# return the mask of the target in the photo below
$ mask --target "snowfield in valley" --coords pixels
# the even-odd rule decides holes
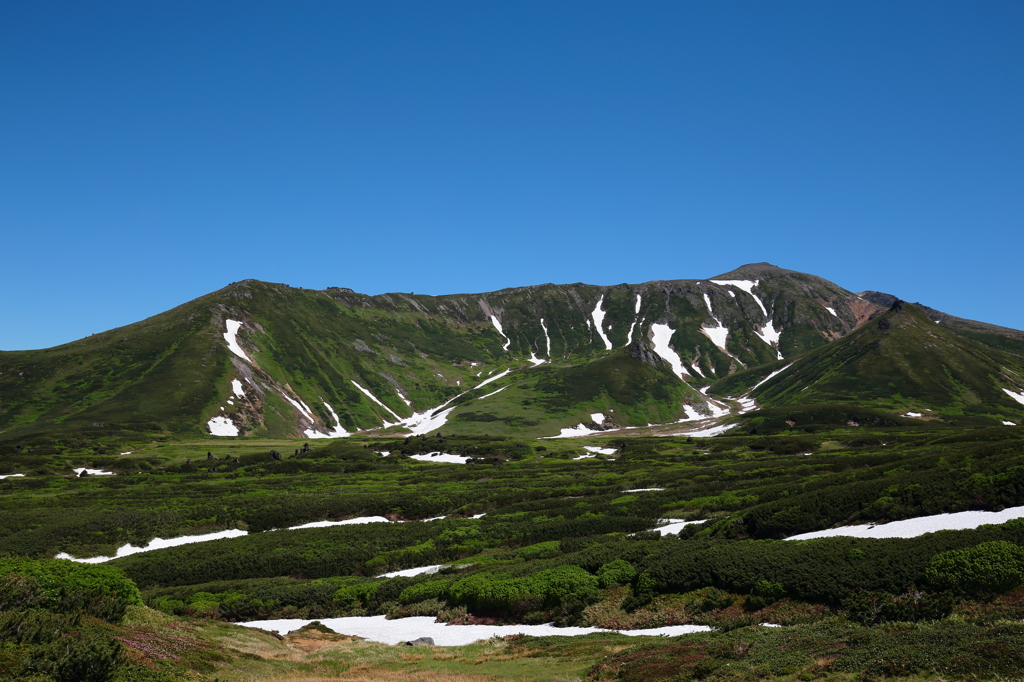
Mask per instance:
[[[944,530],[962,530],[973,529],[983,525],[998,525],[1015,519],[1024,518],[1024,505],[1005,509],[999,512],[977,511],[970,511],[933,515],[875,525],[873,524],[849,526],[800,534],[785,539],[790,540],[807,540],[827,537],[888,538],[911,538],[933,532]]]
[[[640,630],[624,630],[616,631],[590,627],[556,627],[552,624],[536,625],[450,625],[435,622],[435,618],[430,616],[419,616],[387,620],[386,615],[334,618],[320,618],[319,622],[339,633],[358,636],[373,641],[393,645],[426,636],[431,637],[437,646],[459,646],[491,638],[519,634],[535,636],[572,636],[603,632],[619,632],[624,635],[635,636],[671,636],[711,631],[711,627],[698,625],[682,625]],[[278,619],[246,622],[239,625],[274,631],[282,635],[295,630],[313,621],[306,619]]]

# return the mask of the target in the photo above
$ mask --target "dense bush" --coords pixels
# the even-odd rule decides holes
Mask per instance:
[[[100,619],[116,623],[122,619],[128,606],[142,603],[138,589],[121,571],[107,566],[85,565],[63,560],[39,561],[20,559],[0,559],[0,679],[49,679],[64,682],[103,682],[112,678],[122,661],[123,647]]]
[[[1007,541],[991,541],[972,547],[944,552],[933,557],[928,564],[925,573],[929,583],[938,589],[949,589],[966,595],[990,595],[1005,592],[1024,583],[1024,548]]]
[[[754,587],[748,600],[748,607],[754,610],[758,610],[770,605],[786,597],[786,591],[782,584],[766,580],[760,580]]]
[[[996,540],[1006,540],[1012,543],[1024,542],[1024,522],[1014,521],[998,526],[984,526],[976,530],[934,533],[911,539],[868,540],[837,537],[798,542],[776,541],[739,541],[710,540],[699,537],[686,541],[660,541],[653,544],[649,553],[634,561],[638,568],[649,573],[660,592],[688,591],[711,586],[738,593],[750,593],[763,580],[780,583],[789,596],[813,602],[837,604],[858,590],[881,591],[898,594],[923,584],[928,563],[935,555]],[[997,586],[1002,590],[1012,581]]]
[[[619,584],[626,584],[630,582],[636,574],[636,569],[628,562],[622,559],[617,559],[601,566],[597,572],[597,576],[600,587],[605,588]]]
[[[447,590],[450,599],[453,603],[467,606],[473,613],[501,616],[521,616],[533,611],[547,608],[584,606],[596,597],[598,579],[579,567],[561,566],[553,569],[545,570],[523,577],[513,577],[491,573],[478,573],[454,582]]]
[[[143,604],[137,587],[121,570],[110,566],[84,564],[63,560],[0,559],[0,611],[21,607],[38,607],[58,613],[82,613],[113,622],[121,620],[128,606]]]
[[[112,677],[121,663],[123,648],[120,642],[108,633],[82,622],[80,615],[57,614],[41,609],[0,612],[0,640],[6,644],[0,652],[0,675],[8,679],[31,679],[37,676],[62,682],[104,682]]]

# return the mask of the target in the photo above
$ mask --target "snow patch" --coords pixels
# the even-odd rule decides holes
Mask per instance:
[[[909,412],[901,416],[908,417],[912,417],[919,418],[924,416],[923,413],[913,412]]]
[[[703,298],[710,313],[713,317],[714,315],[711,302],[709,297],[707,293],[703,293]]]
[[[1024,390],[1020,393],[1016,393],[1008,389],[1004,388],[1003,390],[1011,397],[1018,402],[1024,405]]]
[[[401,424],[410,430],[410,435],[423,435],[444,425],[453,410],[454,412],[455,406],[447,409],[424,412],[415,414],[411,417],[401,422]]]
[[[726,343],[729,330],[725,327],[716,319],[719,326],[715,327],[702,326],[701,331],[719,348],[731,356],[726,349]]]
[[[211,435],[218,436],[228,436],[233,437],[239,435],[239,429],[227,416],[216,416],[208,421],[207,425]]]
[[[0,479],[5,479],[9,477],[23,477],[26,475],[19,473],[15,473],[17,474],[0,475]]]
[[[712,414],[712,417],[717,418],[729,414],[729,408],[718,403],[712,399],[709,398],[707,405]]]
[[[335,411],[326,401],[322,401],[325,406],[331,414],[335,424],[335,428],[332,431],[325,434],[311,430],[305,430],[306,436],[311,439],[322,438],[342,438],[352,435],[343,428]]]
[[[244,389],[243,385],[241,381],[237,379],[232,379],[232,387],[233,393],[236,397],[241,398],[245,397]]]
[[[739,411],[740,415],[756,409],[756,401],[752,398],[747,397],[743,397],[738,400],[740,404],[741,408]]]
[[[653,351],[663,359],[669,363],[674,373],[682,380],[684,375],[689,376],[678,354],[669,345],[671,339],[675,331],[666,324],[651,324]]]
[[[507,370],[487,379],[486,379],[476,386],[475,388],[478,389],[511,373],[512,369],[507,369]]]
[[[237,333],[243,323],[235,320],[226,320],[226,331],[223,336],[227,343],[229,350],[236,355],[251,363],[249,358],[241,348],[237,340]]]
[[[410,455],[408,458],[422,461],[437,463],[446,463],[465,464],[470,458],[470,457],[438,452],[433,452],[425,454]]]
[[[989,524],[996,525],[1020,518],[1024,518],[1024,506],[1017,506],[997,512],[979,511],[969,511],[934,515],[875,525],[856,525],[805,533],[786,538],[788,540],[806,540],[826,537],[891,538],[911,538],[942,530],[966,530]]]
[[[551,344],[549,334],[543,318],[541,318],[540,323],[543,329],[545,334],[546,344],[546,354],[549,359],[551,356]]]
[[[1016,426],[1017,424],[1011,421],[1002,420],[1002,424],[1006,426]]]
[[[621,491],[624,493],[631,493],[653,491],[662,491],[666,488],[640,488],[638,489],[632,489]]]
[[[375,577],[382,578],[405,577],[412,577],[420,575],[436,574],[441,568],[446,568],[446,565],[434,565],[429,566],[400,570],[382,574]]]
[[[669,535],[676,535],[685,527],[689,525],[701,524],[705,522],[704,520],[691,521],[687,521],[675,519],[662,519],[667,524],[654,528],[653,530],[660,533],[662,536]]]
[[[835,308],[833,308],[829,306],[824,306],[826,310],[832,314],[833,316],[838,317],[838,315],[834,309]]]
[[[388,407],[379,400],[368,390],[363,387],[353,380],[350,380],[353,385],[362,392],[374,402],[386,410],[399,421],[401,421],[400,417]]]
[[[504,390],[508,388],[510,386],[504,386],[492,392],[478,398],[477,399],[479,400],[487,398],[497,394]]]
[[[752,296],[762,310],[766,318],[769,316],[762,300],[751,290],[759,284],[759,280],[709,280],[714,283],[722,286],[729,285],[737,287]]]
[[[282,393],[282,397],[292,405],[298,411],[310,421],[315,421],[311,410],[300,400],[297,401]]]
[[[707,416],[701,414],[692,406],[687,404],[683,406],[684,411],[687,416],[677,421],[681,422],[699,420],[707,418]]]
[[[191,536],[184,536],[168,539],[156,538],[152,540],[145,546],[138,547],[128,544],[121,546],[113,557],[96,557],[80,559],[63,552],[55,556],[56,559],[65,559],[81,563],[96,564],[105,562],[142,552],[213,540],[232,538],[248,535],[246,530],[226,530],[213,533]]]
[[[596,433],[601,433],[601,431],[590,429],[581,423],[574,427],[562,428],[557,436],[543,437],[540,439],[550,439],[565,438],[583,436]]]
[[[638,293],[636,296],[635,307],[635,317],[633,322],[631,325],[627,339],[627,344],[633,342],[633,334],[639,320],[639,312],[640,312],[642,296]]]
[[[601,307],[603,302],[603,295],[602,295],[592,313],[592,316],[596,330],[604,343],[607,351],[612,349],[612,345],[609,339],[603,329],[603,323],[606,313]]]
[[[492,323],[500,335],[505,339],[505,343],[502,348],[502,349],[507,351],[511,343],[510,339],[506,336],[504,332],[501,324],[499,320],[493,315],[491,315],[491,319]]]
[[[605,455],[611,455],[616,453],[618,449],[612,448],[605,448],[594,446],[584,446],[584,449],[588,451],[588,452]]]
[[[390,519],[380,516],[372,516],[368,517],[360,517],[339,521],[317,521],[286,528],[285,530],[293,530],[317,528],[350,525],[359,525],[371,523],[391,523]]]
[[[710,626],[694,625],[680,625],[640,630],[628,630],[616,631],[590,627],[556,627],[552,624],[536,625],[449,625],[437,622],[433,616],[419,616],[388,620],[386,615],[331,618],[320,618],[319,621],[336,632],[359,636],[368,640],[393,645],[425,636],[431,637],[437,646],[462,646],[481,640],[518,634],[534,636],[576,636],[599,632],[617,632],[630,636],[672,636],[711,631]],[[277,619],[239,623],[239,625],[273,631],[283,635],[311,623],[311,619]]]
[[[594,458],[597,456],[594,454],[584,454],[573,458],[573,460],[581,460],[590,458]]]
[[[603,413],[590,413],[591,420],[595,423],[600,425],[604,422],[606,418]]]
[[[773,323],[770,319],[760,330],[755,330],[755,334],[760,338],[768,345],[776,349],[777,353],[777,359],[782,360],[783,356],[777,349],[778,344],[781,334],[781,329],[776,331]]]
[[[784,367],[771,373],[766,377],[759,382],[753,387],[748,391],[748,395],[762,385],[783,372],[787,369],[792,366],[792,362],[791,364]]]
[[[701,430],[681,433],[676,435],[682,436],[699,437],[713,437],[721,434],[732,428],[732,425],[720,425]]]

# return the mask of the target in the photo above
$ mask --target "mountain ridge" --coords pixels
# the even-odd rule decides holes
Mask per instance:
[[[744,410],[700,391],[730,376],[804,355],[848,336],[885,311],[880,294],[865,299],[821,277],[754,262],[709,279],[654,280],[636,285],[541,284],[476,294],[422,295],[394,292],[369,296],[340,286],[317,290],[245,279],[144,320],[49,349],[0,352],[0,438],[35,429],[71,429],[113,423],[127,429],[295,437],[330,437],[370,429],[383,433],[428,432],[444,425],[471,433],[557,435],[588,424],[595,428],[634,427]],[[665,363],[661,368],[642,363],[625,349],[638,340]],[[977,326],[961,332],[993,334]]]

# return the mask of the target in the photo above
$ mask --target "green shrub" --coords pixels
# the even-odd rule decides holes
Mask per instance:
[[[432,580],[412,585],[404,589],[400,594],[398,600],[402,604],[407,605],[431,599],[443,598],[452,580]]]
[[[578,566],[565,565],[542,571],[523,577],[511,577],[501,574],[479,573],[454,582],[448,592],[453,603],[465,605],[476,613],[506,616],[526,613],[544,608],[563,607],[572,603],[574,607],[592,600],[598,587],[598,579]]]
[[[933,557],[925,570],[925,575],[930,585],[940,590],[949,589],[963,594],[976,595],[990,595],[1005,592],[1024,583],[1024,548],[1007,541],[993,541],[979,544],[974,547],[944,552]]]
[[[628,562],[622,559],[617,559],[601,566],[597,573],[600,588],[606,588],[613,585],[624,584],[629,583],[636,574],[636,569]]]
[[[104,682],[112,677],[120,664],[123,648],[120,642],[106,633],[83,623],[80,614],[57,614],[38,609],[23,611],[9,611],[0,613],[0,639],[5,645],[24,648],[25,654],[21,662],[21,668],[12,679],[51,679],[63,682]]]
[[[332,600],[339,605],[348,608],[357,607],[364,608],[368,606],[371,600],[384,583],[382,582],[372,582],[345,586],[337,590]]]
[[[646,605],[654,599],[657,582],[644,571],[635,575],[631,582],[631,591],[622,604],[622,609],[629,612]]]
[[[754,587],[748,600],[748,606],[754,610],[759,610],[780,600],[786,597],[787,593],[782,584],[765,580],[761,580]]]
[[[143,604],[138,587],[119,569],[108,566],[83,564],[65,560],[0,559],[0,576],[8,578],[0,582],[0,608],[18,608],[30,604],[57,613],[84,613],[113,622],[119,622],[128,606]]]

